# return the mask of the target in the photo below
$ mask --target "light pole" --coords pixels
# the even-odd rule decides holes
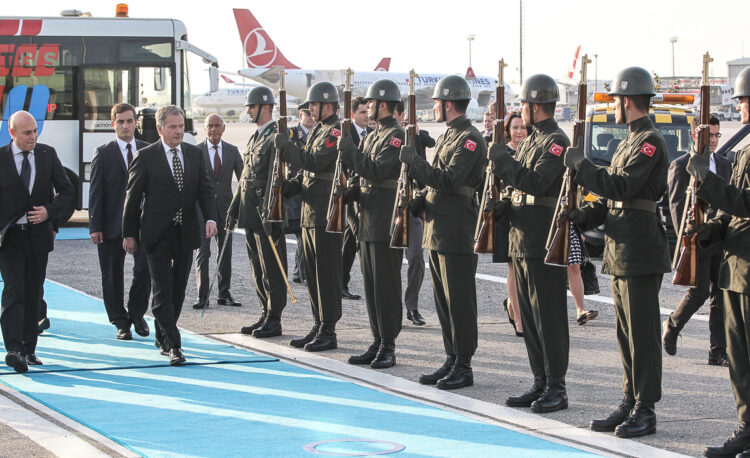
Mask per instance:
[[[595,87],[594,92],[597,92],[598,90],[598,54],[594,54],[595,72]]]
[[[678,37],[671,37],[670,40],[669,40],[672,46],[672,76],[674,79],[675,75],[675,65],[674,50],[674,46],[677,41],[678,41]]]
[[[475,35],[472,34],[467,36],[467,40],[469,44],[469,67],[473,66],[472,65],[471,60],[471,52],[472,42],[475,38]]]

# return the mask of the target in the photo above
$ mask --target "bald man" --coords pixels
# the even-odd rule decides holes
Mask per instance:
[[[11,143],[0,147],[0,272],[4,282],[0,323],[6,352],[5,363],[19,373],[27,372],[29,365],[43,364],[35,355],[37,340],[37,324],[48,255],[54,248],[53,222],[74,200],[74,191],[54,148],[37,142],[37,124],[32,115],[25,111],[17,111],[9,120]]]

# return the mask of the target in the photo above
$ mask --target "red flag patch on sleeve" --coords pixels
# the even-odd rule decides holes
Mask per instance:
[[[471,151],[475,151],[476,145],[477,147],[477,142],[474,141],[468,138],[463,146],[465,146],[463,147]]]
[[[550,148],[549,151],[553,155],[558,157],[562,155],[563,150],[564,150],[562,146],[556,143],[553,143]]]
[[[389,143],[392,146],[397,147],[397,148],[401,146],[402,142],[399,138],[395,137],[392,137]]]
[[[330,134],[334,136],[335,137],[339,137],[341,136],[341,132],[340,130],[336,128],[332,128],[330,132]]]
[[[640,151],[641,153],[645,154],[649,157],[652,157],[655,152],[656,148],[655,146],[645,141]]]

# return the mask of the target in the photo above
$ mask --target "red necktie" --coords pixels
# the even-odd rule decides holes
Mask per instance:
[[[127,161],[128,167],[129,167],[133,159],[132,147],[130,143],[129,142],[126,146],[127,150]]]
[[[221,160],[219,154],[218,146],[214,145],[215,152],[214,161],[214,177],[218,180],[220,175],[221,169]]]

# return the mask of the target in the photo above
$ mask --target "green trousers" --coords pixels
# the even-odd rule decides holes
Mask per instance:
[[[730,378],[735,397],[739,420],[750,423],[750,411],[748,407],[750,399],[750,296],[736,292],[724,290],[724,306],[725,326]]]
[[[402,287],[401,282],[401,273],[403,250],[390,248],[388,242],[374,242],[360,241],[360,249],[359,254],[368,314],[371,330],[374,338],[395,339],[401,331],[403,314],[401,298]]]
[[[342,248],[343,234],[326,232],[324,226],[315,228],[302,228],[303,262],[307,286],[310,298],[313,318],[317,322],[324,322],[334,325],[342,316]]]
[[[255,287],[263,312],[267,312],[275,318],[280,318],[283,310],[286,305],[287,290],[281,269],[265,232],[259,234],[246,228],[246,245],[251,265]],[[274,243],[285,272],[287,267],[286,240],[281,224],[274,223],[271,230]]]

